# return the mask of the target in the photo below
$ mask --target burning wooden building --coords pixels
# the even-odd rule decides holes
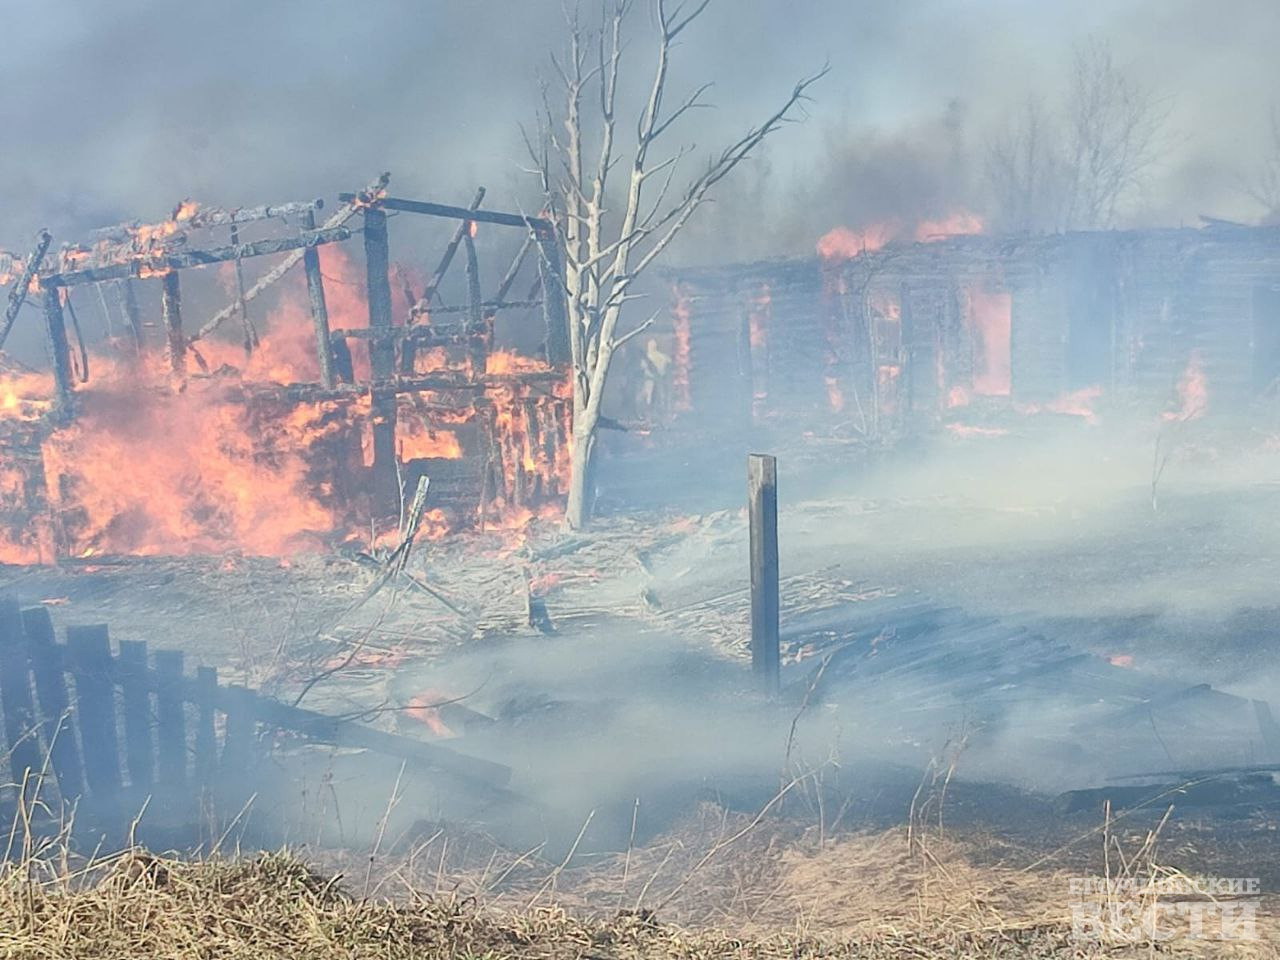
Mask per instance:
[[[674,298],[670,335],[672,411],[686,421],[815,429],[847,427],[877,442],[948,427],[958,432],[981,429],[962,422],[980,412],[1048,412],[1092,418],[1095,402],[1201,405],[1206,384],[1212,384],[1215,405],[1237,409],[1274,392],[1280,373],[1280,229],[1209,222],[1204,228],[1074,233],[1045,236],[991,236],[969,231],[934,237],[924,230],[910,243],[886,242],[882,235],[836,231],[824,238],[815,258],[667,272]]]
[[[0,276],[10,289],[0,345],[16,323],[34,322],[39,303],[49,361],[45,370],[6,362],[0,373],[0,561],[31,562],[107,553],[187,553],[234,549],[272,555],[357,534],[394,533],[419,475],[431,479],[430,530],[516,520],[558,504],[568,463],[569,393],[567,330],[554,231],[545,219],[482,210],[483,190],[467,208],[390,197],[385,174],[362,192],[341,195],[338,210],[317,226],[322,201],[218,210],[184,202],[162,224],[125,223],[53,252],[44,233],[30,257],[0,257]],[[458,224],[433,271],[420,282],[391,262],[388,217],[407,214],[445,218]],[[475,238],[480,224],[524,235],[517,254],[486,298]],[[229,305],[211,316],[201,316],[185,295],[189,274],[213,266]],[[498,317],[537,330],[523,339],[539,348],[519,353],[498,343],[494,329]],[[460,303],[445,302],[440,282],[455,259],[462,260],[466,288]],[[104,320],[105,338],[93,344],[78,316],[94,312]],[[248,305],[271,287],[274,303],[265,319]],[[363,242],[363,270],[343,246],[358,234]],[[270,255],[277,260],[248,284],[245,271]]]

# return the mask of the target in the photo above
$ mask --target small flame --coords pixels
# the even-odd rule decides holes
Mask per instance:
[[[1192,351],[1186,367],[1180,377],[1177,386],[1179,408],[1175,411],[1167,411],[1161,415],[1163,420],[1174,422],[1185,422],[1197,419],[1204,415],[1208,405],[1208,388],[1199,351]]]

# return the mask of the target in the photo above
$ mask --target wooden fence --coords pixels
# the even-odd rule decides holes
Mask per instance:
[[[510,777],[509,768],[429,743],[287,704],[243,686],[220,684],[215,668],[201,666],[187,675],[183,651],[168,649],[149,651],[145,641],[120,641],[114,654],[107,625],[68,626],[65,643],[58,643],[50,613],[45,607],[22,609],[12,599],[0,598],[0,698],[7,762],[0,765],[15,801],[22,790],[48,799],[54,791],[65,803],[85,799],[98,811],[121,809],[120,800],[154,796],[181,803],[197,801],[216,785],[222,795],[252,792],[253,771],[269,731],[284,731],[305,741],[358,748],[393,757],[472,787],[500,792]]]

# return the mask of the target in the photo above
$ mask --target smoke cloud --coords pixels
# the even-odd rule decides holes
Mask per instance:
[[[495,208],[530,199],[518,126],[531,121],[539,101],[537,71],[544,71],[565,33],[559,0],[371,0],[361,5],[333,0],[231,1],[160,8],[138,0],[91,6],[71,0],[11,6],[1,78],[0,124],[9,133],[0,159],[0,200],[7,214],[0,245],[21,246],[42,225],[68,240],[95,225],[164,215],[180,197],[227,205],[324,195],[355,188],[384,168],[394,171],[397,192],[462,202],[482,182]],[[714,4],[678,52],[672,91],[713,79],[716,111],[706,111],[677,136],[704,152],[759,118],[798,78],[829,59],[833,72],[816,92],[807,123],[779,135],[766,161],[737,184],[726,185],[706,224],[756,223],[755,232],[773,236],[781,250],[760,243],[695,249],[700,258],[806,250],[834,217],[912,216],[922,207],[974,203],[974,174],[987,133],[1031,94],[1051,99],[1062,92],[1072,41],[1096,35],[1112,44],[1117,61],[1170,103],[1176,136],[1133,219],[1142,223],[1191,221],[1199,212],[1256,217],[1238,181],[1266,154],[1266,114],[1275,88],[1261,83],[1280,44],[1280,12],[1268,0],[1235,0],[1228,12],[1189,0],[1026,4],[995,0],[852,4],[840,0],[805,0],[791,5],[750,0]],[[644,82],[646,5],[638,4],[631,50],[637,90]],[[761,230],[761,212],[783,228]]]

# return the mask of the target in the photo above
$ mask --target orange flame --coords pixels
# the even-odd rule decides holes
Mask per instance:
[[[1207,408],[1209,398],[1207,381],[1204,373],[1202,360],[1199,351],[1192,351],[1186,367],[1179,378],[1177,389],[1179,408],[1174,411],[1166,411],[1161,415],[1164,421],[1183,422],[1194,420],[1203,416]]]

